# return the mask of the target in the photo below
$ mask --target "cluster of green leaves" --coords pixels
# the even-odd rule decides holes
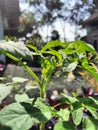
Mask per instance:
[[[27,130],[32,127],[35,123],[39,124],[40,123],[44,123],[48,121],[52,116],[52,113],[54,113],[54,111],[51,107],[46,105],[43,99],[39,98],[35,100],[34,98],[29,98],[26,94],[20,95],[16,94],[15,98],[17,102],[11,104],[6,107],[0,111],[0,124],[7,126],[11,128],[13,130]],[[0,125],[0,129],[1,129],[1,125]],[[7,130],[6,128],[3,130]]]
[[[3,130],[8,130],[7,127],[11,128],[11,130],[16,130],[20,129],[23,130],[27,130],[32,127],[32,125],[36,124],[45,123],[55,116],[58,116],[58,120],[55,126],[54,125],[54,130],[60,130],[58,129],[65,130],[69,130],[67,129],[74,130],[79,127],[79,124],[83,129],[88,130],[92,130],[90,129],[96,130],[98,126],[97,121],[98,123],[98,111],[97,113],[98,107],[98,98],[87,97],[83,98],[78,98],[72,97],[62,94],[63,98],[62,103],[64,104],[68,104],[69,106],[68,108],[60,109],[60,111],[55,110],[54,108],[50,106],[45,104],[45,101],[41,98],[36,98],[38,99],[33,98],[29,98],[26,94],[21,94],[23,95],[16,94],[15,98],[16,102],[9,105],[0,111],[0,128],[2,128],[2,125],[5,129]],[[73,120],[70,120],[71,119]]]
[[[92,97],[88,97],[78,98],[72,97],[62,94],[63,98],[62,102],[69,105],[69,109],[62,109],[58,112],[56,113],[62,118],[62,122],[57,123],[54,128],[54,130],[60,130],[58,129],[65,130],[76,130],[76,128],[79,128],[79,125],[81,129],[86,130],[97,130],[98,126],[97,121],[98,123],[98,97],[94,98]]]
[[[59,67],[61,67],[61,73],[67,74],[68,72],[73,71],[78,67],[83,68],[90,72],[97,80],[98,78],[98,74],[96,69],[91,63],[91,58],[93,55],[97,55],[97,54],[94,48],[88,44],[82,41],[76,41],[72,43],[64,43],[60,41],[52,41],[48,43],[41,49],[40,50],[34,46],[30,45],[26,45],[22,44],[21,48],[19,44],[20,43],[8,42],[1,41],[0,44],[0,52],[11,58],[13,60],[17,62],[24,67],[27,71],[34,79],[38,83],[40,91],[40,98],[36,99],[37,100],[31,98],[31,99],[26,95],[17,95],[15,96],[16,102],[9,105],[4,108],[0,111],[0,126],[2,129],[3,125],[7,127],[11,127],[12,130],[17,130],[19,129],[24,130],[28,130],[32,125],[36,123],[41,124],[41,125],[42,126],[50,119],[54,116],[58,116],[58,117],[62,118],[62,122],[56,124],[53,130],[57,130],[61,128],[65,130],[71,129],[74,130],[74,125],[76,126],[80,124],[84,119],[84,123],[83,128],[87,128],[90,122],[92,123],[92,128],[95,128],[96,123],[94,124],[92,120],[87,117],[85,118],[82,117],[83,110],[87,109],[92,115],[94,119],[95,120],[97,120],[95,116],[97,112],[96,110],[97,108],[94,104],[94,102],[97,106],[97,100],[91,99],[86,99],[87,101],[90,100],[94,100],[93,106],[90,101],[88,104],[84,103],[84,99],[80,99],[69,97],[64,96],[65,100],[67,97],[67,101],[71,107],[68,109],[60,110],[59,112],[54,110],[55,109],[51,107],[46,105],[44,100],[49,82],[55,69]],[[30,67],[25,64],[22,60],[22,58],[27,57],[31,58],[31,60],[33,59],[33,55],[39,55],[40,57],[40,62],[42,71],[41,75],[41,79],[32,71]],[[72,124],[69,120],[70,115],[72,115],[73,120]],[[1,102],[6,97],[2,97],[2,93],[1,96]],[[40,130],[44,130],[42,129],[44,128],[40,127]]]

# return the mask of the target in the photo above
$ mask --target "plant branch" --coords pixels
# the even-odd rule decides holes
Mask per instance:
[[[37,81],[40,86],[40,81],[36,74],[31,70],[31,68],[26,65],[18,58],[17,58],[14,56],[4,51],[0,50],[1,52],[13,60],[18,63],[25,68],[28,73]]]
[[[54,69],[50,70],[50,71],[47,75],[47,79],[43,88],[43,92],[45,93],[47,88],[52,75]]]

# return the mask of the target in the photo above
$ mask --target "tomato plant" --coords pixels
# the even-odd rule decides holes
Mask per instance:
[[[15,102],[4,107],[0,112],[0,129],[8,130],[29,130],[30,128],[44,130],[52,129],[55,130],[73,130],[81,128],[86,130],[90,130],[91,129],[95,130],[98,126],[96,122],[98,121],[98,112],[97,114],[98,106],[98,102],[97,98],[91,97],[81,97],[83,98],[76,97],[72,97],[67,95],[61,94],[61,99],[60,104],[66,105],[57,110],[54,106],[52,106],[46,103],[46,98],[47,94],[46,92],[50,79],[51,81],[52,75],[57,68],[60,68],[60,76],[66,75],[70,72],[73,71],[78,68],[87,70],[88,71],[97,79],[98,79],[98,74],[97,70],[95,66],[93,66],[94,62],[94,58],[92,61],[93,56],[97,57],[97,53],[93,47],[86,43],[82,41],[79,40],[72,43],[63,42],[59,41],[52,41],[48,43],[41,49],[40,50],[34,46],[30,45],[26,45],[22,43],[18,42],[8,41],[9,42],[3,41],[0,42],[0,53],[4,54],[25,68],[25,69],[32,77],[38,84],[38,85],[40,92],[40,97],[36,98],[30,98],[26,93],[20,94],[16,94],[15,97]],[[29,59],[33,62],[33,56],[34,56],[37,55],[40,57],[41,73],[41,74],[40,78],[34,73],[28,65],[24,64],[23,60],[24,58]],[[1,85],[0,87],[3,88],[0,92],[0,102],[4,101],[3,100],[8,94],[11,91],[11,87]],[[1,93],[5,93],[5,96]],[[57,47],[59,49],[54,49]]]

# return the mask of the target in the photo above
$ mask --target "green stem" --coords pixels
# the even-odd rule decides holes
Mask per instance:
[[[44,99],[45,98],[45,94],[43,90],[43,86],[40,86],[40,97]]]
[[[47,74],[46,82],[43,77],[42,80],[40,88],[40,97],[44,99],[46,98],[46,90],[49,83],[50,79],[52,75],[53,70],[49,70],[51,71]],[[40,126],[40,130],[44,130],[45,124],[46,123],[41,123]],[[45,83],[45,84],[44,85],[44,83]]]
[[[50,80],[53,72],[53,68],[51,71],[50,69],[50,73],[48,73],[47,79],[43,88],[43,92],[46,93],[46,90],[48,86]]]
[[[8,53],[4,53],[5,55],[12,59],[16,62],[18,63],[25,68],[28,73],[38,82],[39,85],[40,83],[40,81],[36,74],[33,72],[31,68],[26,65],[18,58],[17,58],[14,56]]]
[[[38,83],[39,85],[40,83],[40,81],[36,74],[33,72],[31,68],[26,65],[24,67],[27,71]]]
[[[40,96],[41,98],[45,98],[46,96],[46,90],[47,88],[52,75],[53,69],[51,70],[50,71],[47,75],[46,77],[48,77],[46,79],[42,78],[42,81],[40,87]]]
[[[42,123],[40,125],[40,130],[44,130],[45,125],[46,124]]]
[[[43,88],[44,84],[43,86],[44,82],[44,78],[42,76],[40,84],[40,97],[44,99],[45,97],[44,93],[43,92]]]

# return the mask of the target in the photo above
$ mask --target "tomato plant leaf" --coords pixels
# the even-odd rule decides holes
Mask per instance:
[[[52,41],[47,43],[41,50],[41,52],[46,51],[46,50],[54,47],[59,47],[57,46],[62,47],[64,48],[65,47],[65,43],[64,43],[60,41],[56,40],[57,41]]]
[[[89,72],[97,79],[98,79],[98,71],[91,65],[89,65],[87,59],[83,59],[82,64],[83,69],[84,68]]]
[[[57,51],[52,49],[50,51],[46,51],[43,53],[47,54],[50,54],[57,57],[58,61],[61,62],[62,60],[62,55]]]
[[[78,53],[89,52],[96,53],[96,51],[93,46],[84,42],[84,41],[77,40],[72,44],[73,48],[75,48],[76,49]]]
[[[85,98],[80,98],[79,100],[84,107],[85,108],[86,108],[89,109],[87,108],[94,110],[98,110],[98,105],[92,98],[88,97],[83,97]]]
[[[84,117],[83,124],[83,130],[98,130],[98,120],[92,119],[94,118],[87,117],[85,119]]]
[[[14,104],[11,104],[7,106],[3,109],[0,111],[0,123],[5,126],[11,127],[11,130],[27,130],[32,127],[33,123],[34,123],[31,117],[26,110],[21,104],[17,103],[12,103]]]
[[[33,56],[32,58],[32,54],[30,50],[26,47],[24,43],[20,42],[8,41],[2,41],[4,40],[0,41],[0,52],[3,53],[3,52],[6,53],[7,53],[7,52],[16,56],[17,57],[23,58],[21,57],[26,58],[27,58],[31,60],[32,60]]]
[[[11,89],[4,84],[0,84],[0,103],[1,103],[3,99],[7,97],[8,93],[9,95],[11,91]]]
[[[91,113],[94,118],[98,120],[98,112],[89,108],[87,108],[90,113]]]
[[[75,130],[74,124],[70,122],[66,121],[61,122],[57,123],[54,127],[54,130]]]
[[[63,119],[64,121],[68,121],[70,113],[70,111],[66,109],[61,109],[61,110],[57,112],[57,115]]]
[[[39,104],[42,106],[38,107],[37,105],[35,106],[29,103],[25,102],[18,103],[17,101],[17,103],[13,103],[7,106],[3,109],[0,112],[0,123],[5,126],[11,127],[12,130],[27,130],[32,127],[33,124],[36,123],[46,122],[52,117],[51,110],[50,111],[48,106],[45,107],[45,103],[44,105]]]
[[[75,125],[79,125],[81,122],[83,114],[82,112],[82,108],[79,108],[77,109],[72,112],[72,115],[73,121]]]
[[[79,101],[78,100],[78,99],[74,97],[69,96],[62,93],[61,95],[63,96],[63,101],[65,98],[65,101],[72,104]]]
[[[16,94],[15,96],[15,100],[18,102],[23,102],[27,100],[29,100],[29,99],[28,95],[24,93],[25,94]]]
[[[56,111],[50,106],[46,105],[43,99],[42,98],[38,98],[35,103],[35,105],[38,109],[39,107],[39,109],[47,119],[50,119],[52,117],[52,113]]]
[[[33,46],[34,45],[27,44],[26,46],[33,50],[33,51],[37,52],[38,51],[37,47]]]

